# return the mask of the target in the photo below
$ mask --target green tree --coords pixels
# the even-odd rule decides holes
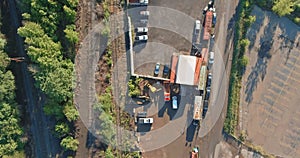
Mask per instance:
[[[60,143],[60,145],[65,149],[63,150],[67,150],[76,151],[78,147],[79,143],[79,141],[71,136],[66,136],[68,137],[63,138]]]
[[[72,9],[65,5],[63,7],[64,12],[66,16],[66,18],[69,22],[74,23],[75,22],[76,12],[76,11]]]
[[[2,102],[1,104],[0,102],[0,134],[1,132],[0,139],[0,157],[2,157],[4,155],[10,155],[14,153],[14,152],[17,148],[20,143],[21,145],[20,138],[23,132],[18,123],[19,123],[19,120],[17,119],[18,113],[16,108],[14,108],[14,106]]]
[[[244,55],[240,60],[240,62],[241,66],[246,67],[248,65],[249,61],[248,57]]]
[[[66,37],[70,43],[75,44],[79,41],[78,36],[78,34],[75,29],[76,29],[75,26],[76,25],[67,25],[65,30],[64,31]]]
[[[294,10],[294,8],[295,2],[292,0],[275,0],[275,2],[272,8],[273,11],[280,16],[283,16],[291,14],[291,12],[295,11]]]
[[[115,158],[115,157],[111,148],[112,147],[108,147],[106,150],[105,154],[105,158]]]
[[[59,133],[58,134],[58,137],[63,137],[67,135],[70,131],[69,127],[66,123],[62,122],[61,122],[55,125],[55,132]]]
[[[63,111],[65,116],[66,116],[67,120],[71,122],[74,121],[76,121],[77,120],[79,116],[79,112],[77,110],[74,106],[74,105],[69,103],[69,104],[65,106]]]

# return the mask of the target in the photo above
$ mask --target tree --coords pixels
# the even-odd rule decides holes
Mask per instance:
[[[108,147],[106,150],[105,154],[105,158],[115,158],[115,157],[111,148],[112,147]]]
[[[58,137],[63,137],[67,135],[70,131],[69,127],[66,123],[62,122],[61,122],[55,125],[55,132],[59,133],[58,134]]]
[[[78,31],[77,33],[75,29],[75,25],[67,25],[65,30],[64,31],[66,37],[70,43],[75,44],[79,41],[78,36]]]
[[[248,65],[249,61],[248,57],[244,55],[240,60],[240,62],[241,66],[246,67]]]
[[[66,18],[69,22],[74,23],[75,22],[76,12],[75,10],[68,7],[69,6],[64,5],[63,8],[64,12],[66,16]]]
[[[275,0],[275,2],[272,8],[273,11],[280,16],[283,16],[291,14],[291,12],[295,11],[294,10],[294,8],[295,2],[292,0]]]
[[[0,157],[2,157],[4,155],[10,155],[14,153],[14,152],[17,148],[20,143],[21,145],[20,138],[23,132],[18,123],[19,123],[19,120],[17,119],[18,113],[15,107],[13,106],[3,102],[1,103],[0,104],[0,131],[1,135],[0,136]]]
[[[69,150],[76,151],[78,147],[79,143],[79,142],[76,138],[75,140],[72,136],[68,136],[64,138],[63,138],[60,143],[60,144],[64,149],[65,150]]]
[[[79,112],[77,110],[74,106],[74,105],[69,103],[69,104],[64,107],[64,112],[63,110],[65,117],[66,115],[67,120],[71,122],[74,121],[76,121],[77,120],[79,116]]]

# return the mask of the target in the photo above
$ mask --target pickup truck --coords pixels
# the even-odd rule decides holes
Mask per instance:
[[[153,118],[139,118],[138,123],[143,124],[152,124],[153,122]]]

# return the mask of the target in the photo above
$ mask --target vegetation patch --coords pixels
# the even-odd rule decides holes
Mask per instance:
[[[237,21],[235,25],[234,48],[232,62],[231,72],[230,76],[229,95],[227,113],[224,125],[224,131],[232,135],[235,135],[236,128],[238,124],[239,105],[241,85],[241,82],[244,71],[248,63],[248,58],[244,54],[250,42],[246,37],[246,32],[252,23],[256,20],[255,16],[250,16],[253,4],[252,0],[242,0],[239,7]]]

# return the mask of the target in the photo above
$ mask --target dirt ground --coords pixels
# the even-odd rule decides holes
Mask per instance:
[[[243,87],[241,93],[241,97],[240,128],[247,131],[248,135],[248,139],[256,145],[260,145],[269,153],[279,156],[293,158],[300,157],[300,109],[299,105],[300,87],[300,49],[299,45],[300,35],[300,27],[294,24],[286,18],[280,18],[269,12],[263,11],[258,8],[254,8],[252,15],[256,15],[256,21],[248,31],[247,36],[250,39],[251,43],[246,54],[250,61],[246,69],[243,79]]]

